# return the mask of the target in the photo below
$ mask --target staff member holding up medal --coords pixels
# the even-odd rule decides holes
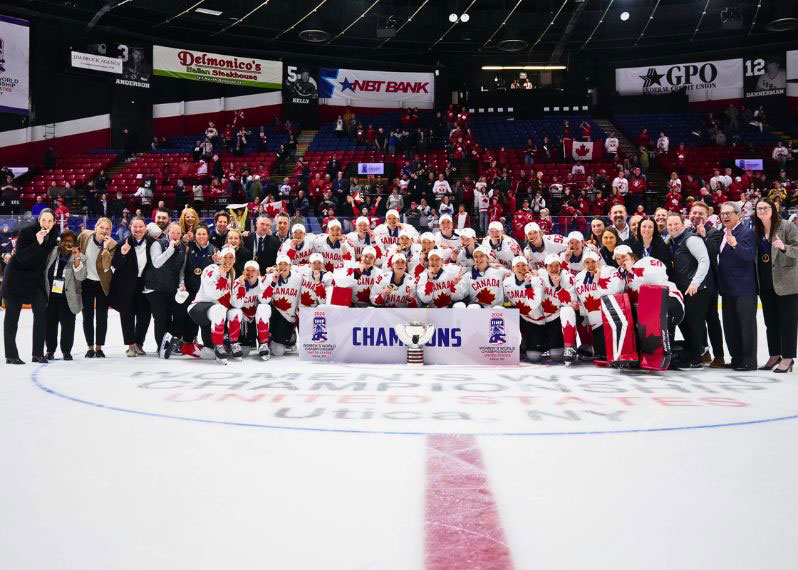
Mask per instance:
[[[86,256],[82,254],[76,244],[76,236],[71,230],[65,230],[61,235],[59,246],[52,250],[48,258],[47,282],[49,294],[47,309],[46,345],[47,352],[46,358],[52,361],[58,342],[59,323],[61,328],[61,339],[60,346],[64,361],[72,361],[71,350],[73,346],[76,315],[82,310],[82,284],[87,276]]]
[[[219,260],[218,249],[210,243],[210,234],[207,225],[198,225],[194,233],[194,240],[189,242],[186,260],[184,280],[185,288],[189,295],[184,305],[187,309],[193,301],[200,287],[203,269]],[[184,332],[184,341],[190,343],[195,340],[199,331],[199,326],[190,318],[185,321]]]

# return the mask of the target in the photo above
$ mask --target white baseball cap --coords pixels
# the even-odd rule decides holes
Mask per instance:
[[[250,260],[245,263],[244,267],[245,269],[252,268],[259,270],[260,270],[260,267],[257,261],[253,260]]]
[[[276,260],[276,264],[285,263],[291,264],[291,259],[288,255],[282,254],[277,256]]]
[[[583,258],[584,260],[591,259],[595,261],[599,262],[601,258],[598,254],[593,251],[588,251],[584,254]]]
[[[342,227],[340,221],[336,219],[332,219],[334,220],[330,220],[327,224],[328,229],[333,227],[336,226],[340,228]]]
[[[545,257],[544,264],[547,266],[553,263],[561,263],[560,257],[558,255],[554,254],[549,254]]]
[[[476,239],[476,232],[471,228],[464,228],[458,232],[459,237],[464,237],[472,239]]]
[[[491,255],[491,250],[488,248],[481,246],[474,250],[473,254],[480,253],[486,256],[486,257],[490,257]]]
[[[386,220],[389,216],[393,216],[397,218],[400,218],[399,213],[396,209],[391,209],[386,212]]]
[[[432,248],[427,254],[428,259],[434,255],[442,259],[442,255],[440,250],[436,248]]]
[[[220,257],[223,257],[229,254],[234,256],[235,258],[236,253],[234,248],[229,246],[226,246],[221,249],[220,253]]]
[[[445,220],[453,221],[453,219],[451,215],[447,214],[442,214],[439,219],[439,223],[443,222]]]
[[[391,259],[391,264],[393,264],[400,260],[406,262],[406,258],[404,254],[398,253],[394,255],[393,255]]]
[[[365,224],[370,225],[370,221],[367,217],[363,216],[361,216],[356,219],[356,225],[361,223],[362,222],[367,223]]]
[[[434,241],[435,239],[433,234],[429,232],[423,232],[420,237],[420,241]]]
[[[364,255],[370,254],[374,256],[375,257],[377,256],[375,247],[370,246],[366,246],[362,251],[361,256],[366,256]]]
[[[323,256],[318,253],[314,253],[310,255],[308,259],[309,263],[313,263],[317,261],[322,262],[323,262]]]
[[[584,237],[582,233],[578,231],[573,231],[568,234],[567,239],[568,241],[572,239],[582,242],[584,239]]]
[[[412,239],[413,239],[414,236],[412,232],[406,229],[402,229],[401,231],[400,229],[398,236],[399,238],[404,237],[408,237]]]
[[[617,256],[619,254],[631,255],[632,254],[632,250],[629,246],[625,245],[618,245],[613,252],[613,257]]]
[[[149,236],[153,238],[156,238],[163,234],[163,230],[156,223],[152,222],[146,225],[146,229]]]
[[[504,227],[501,223],[501,222],[496,221],[489,223],[488,229],[490,230],[494,230],[503,231]]]
[[[525,235],[528,234],[533,231],[538,232],[540,232],[540,228],[538,224],[534,222],[530,222],[525,225],[524,230]]]
[[[517,256],[513,258],[512,262],[512,266],[514,267],[519,264],[522,263],[528,265],[528,260],[523,256]]]
[[[300,224],[294,224],[292,227],[292,232],[295,231],[301,231],[302,233],[306,233],[306,229],[304,225]]]

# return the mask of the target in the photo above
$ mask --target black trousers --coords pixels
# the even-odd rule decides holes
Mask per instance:
[[[779,296],[773,291],[761,291],[760,295],[765,323],[769,354],[773,356],[781,356],[785,358],[795,358],[798,341],[798,295],[789,295]]]
[[[123,341],[125,345],[137,344],[143,346],[149,326],[151,316],[150,305],[142,292],[144,284],[142,278],[139,278],[135,289],[132,295],[130,302],[124,311],[120,311],[120,317],[123,336]]]
[[[199,302],[190,306],[187,312],[190,321],[196,325],[201,332],[202,343],[204,347],[214,348],[211,330],[211,323],[207,316],[208,310],[215,303],[207,302]]]
[[[47,307],[47,296],[43,288],[37,287],[33,292],[31,302],[33,316],[32,347],[32,356],[43,356],[46,331]],[[4,348],[6,358],[19,358],[16,342],[16,336],[23,302],[5,298],[6,306],[4,321]]]
[[[199,326],[188,314],[188,310],[196,295],[196,293],[190,293],[189,296],[183,305],[186,316],[184,320],[184,326],[182,338],[186,342],[193,342],[197,337],[199,330]]]
[[[757,295],[736,297],[724,295],[722,311],[723,326],[732,364],[741,366],[756,365],[757,355],[757,326],[756,322],[757,302]]]
[[[66,297],[62,294],[51,294],[48,301],[47,310],[46,341],[46,353],[54,353],[59,345],[58,340],[59,324],[61,329],[61,336],[60,347],[62,354],[71,354],[72,349],[74,342],[74,337],[76,321],[76,316],[69,307]]]
[[[87,344],[91,349],[94,344],[101,346],[105,344],[107,331],[108,299],[103,290],[100,282],[89,279],[85,279],[82,283],[82,289],[81,293],[82,301],[82,315],[84,336]],[[95,334],[95,310],[96,312],[96,337]]]
[[[719,297],[717,292],[713,292],[707,307],[706,320],[706,328],[714,357],[724,357],[723,331],[718,310],[718,301]],[[707,334],[705,333],[703,339],[704,346],[707,347]]]
[[[685,346],[692,364],[701,363],[704,350],[704,335],[706,324],[707,305],[712,301],[712,294],[705,289],[699,291],[694,295],[684,295],[685,315],[679,327],[685,338]]]
[[[157,346],[160,348],[163,338],[168,331],[173,337],[183,338],[184,333],[184,325],[186,317],[185,306],[175,302],[174,295],[156,291],[145,294],[149,303],[154,323],[154,329]]]

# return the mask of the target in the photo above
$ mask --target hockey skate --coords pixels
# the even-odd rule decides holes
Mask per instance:
[[[271,356],[269,348],[268,343],[261,343],[258,347],[258,354],[261,360],[266,361],[270,360]]]
[[[229,354],[224,345],[219,345],[214,348],[214,354],[217,364],[225,365],[229,364],[228,363]]]
[[[158,349],[158,354],[160,358],[167,359],[170,357],[167,354],[167,348],[170,348],[169,353],[171,353],[171,346],[173,338],[171,334],[167,332],[162,339],[162,340]]]
[[[577,351],[572,347],[565,347],[563,351],[563,361],[566,367],[570,367],[577,358]]]
[[[240,344],[236,342],[231,344],[230,351],[230,356],[232,360],[241,361],[243,358],[243,352]]]

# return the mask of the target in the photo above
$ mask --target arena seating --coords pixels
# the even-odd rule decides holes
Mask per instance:
[[[517,119],[510,115],[489,115],[471,114],[470,125],[476,142],[486,148],[497,149],[504,147],[508,149],[526,147],[527,139],[532,138],[537,145],[541,144],[544,136],[548,136],[553,142],[557,141],[563,132],[564,122],[568,120],[572,135],[578,139],[582,134],[578,127],[582,121],[588,121],[591,125],[591,138],[596,139],[602,139],[607,136],[603,129],[590,119],[590,115],[563,115],[549,116],[539,119]]]
[[[73,188],[77,188],[98,175],[101,170],[105,169],[118,159],[118,155],[112,151],[103,151],[99,153],[86,153],[62,156],[57,159],[57,169],[44,169],[21,189],[21,197],[27,208],[33,203],[37,195],[46,194],[47,189],[51,184],[54,179],[59,186],[63,186],[65,182],[69,182]]]
[[[365,145],[358,145],[353,138],[336,134],[335,129],[336,122],[332,121],[321,125],[309,148],[310,151],[340,152],[362,150]],[[402,113],[397,111],[378,114],[357,116],[357,120],[361,122],[366,129],[370,124],[376,129],[383,127],[387,136],[392,129],[399,127]],[[419,111],[420,118],[418,126],[424,128],[433,128],[433,114],[429,111]],[[433,141],[433,148],[442,148],[444,140]]]
[[[178,152],[186,152],[191,153],[197,141],[202,141],[205,137],[204,132],[194,135],[184,135],[167,137],[167,143],[166,147],[151,151],[149,151],[157,154],[168,154]],[[283,129],[278,129],[270,125],[263,125],[268,141],[266,152],[276,152],[280,146],[288,141],[290,135]],[[246,153],[252,153],[258,151],[258,136],[261,125],[247,126],[250,133],[245,150]],[[295,133],[299,133],[300,125],[295,123],[294,128]]]

